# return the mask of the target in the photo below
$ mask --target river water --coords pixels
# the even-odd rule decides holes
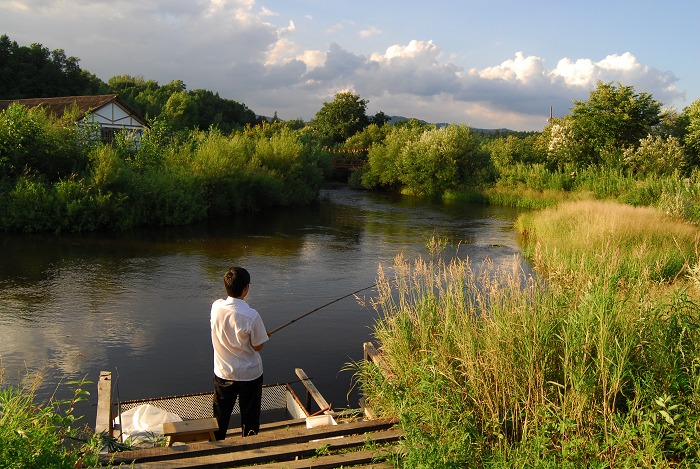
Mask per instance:
[[[374,283],[378,265],[390,266],[399,252],[410,258],[426,253],[425,241],[435,234],[453,241],[457,255],[478,263],[488,257],[498,264],[520,256],[514,224],[516,209],[458,203],[446,204],[393,195],[360,193],[341,186],[323,190],[317,203],[301,208],[275,210],[185,227],[150,229],[117,234],[43,235],[0,234],[0,365],[5,371],[5,383],[16,384],[18,380],[42,369],[44,377],[36,397],[66,396],[72,388],[64,383],[83,378],[96,382],[101,370],[113,371],[116,397],[121,400],[211,391],[212,367],[209,316],[212,300],[225,296],[222,275],[231,264],[247,267],[252,277],[248,302],[260,312],[269,331],[335,299]],[[274,334],[262,350],[265,383],[291,382],[297,379],[293,369],[302,367],[334,409],[357,407],[357,391],[350,392],[353,372],[343,370],[346,364],[362,358],[362,343],[371,339],[376,313],[351,296],[318,311]],[[95,385],[86,387],[92,393],[83,410],[88,424],[94,424]],[[368,299],[375,291],[369,288],[357,296]]]

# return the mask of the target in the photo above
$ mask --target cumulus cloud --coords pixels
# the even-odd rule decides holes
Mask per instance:
[[[165,83],[175,79],[182,79],[191,88],[205,88],[218,92],[221,96],[242,102],[259,114],[270,115],[277,110],[282,118],[312,118],[324,101],[342,89],[352,89],[369,101],[368,111],[415,117],[435,122],[463,122],[478,126],[492,126],[540,130],[551,106],[561,115],[567,113],[574,99],[585,99],[598,80],[622,83],[651,94],[663,102],[671,102],[683,97],[674,84],[679,80],[670,72],[663,72],[643,64],[630,51],[603,57],[557,58],[553,66],[540,56],[519,51],[488,66],[476,67],[458,63],[434,41],[415,39],[364,55],[353,52],[352,45],[336,41],[317,49],[302,48],[297,40],[301,32],[294,22],[251,0],[154,0],[146,3],[141,0],[0,0],[0,14],[8,26],[5,32],[20,44],[41,43],[50,49],[62,48],[81,59],[81,66],[105,80],[120,74],[139,75]],[[382,33],[377,27],[368,27],[357,34],[367,39]],[[326,33],[349,28],[353,22],[344,21],[327,28]]]
[[[370,27],[362,30],[358,33],[361,38],[367,38],[379,35],[382,33],[380,29],[374,26]]]

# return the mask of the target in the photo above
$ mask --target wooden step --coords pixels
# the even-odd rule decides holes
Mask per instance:
[[[165,465],[159,467],[181,467],[172,465],[177,460],[189,459],[198,457],[222,455],[230,461],[234,453],[240,453],[250,451],[261,453],[276,446],[295,445],[310,443],[313,452],[325,443],[314,442],[313,440],[325,440],[335,442],[345,441],[349,442],[348,436],[356,435],[364,442],[367,437],[374,439],[395,425],[396,421],[389,419],[383,419],[356,421],[331,426],[319,427],[308,429],[300,424],[304,419],[289,421],[289,425],[282,422],[270,428],[261,427],[261,434],[244,438],[240,436],[228,437],[224,440],[211,442],[198,442],[179,446],[161,447],[104,454],[100,456],[100,462],[105,465],[109,464],[113,465],[167,461],[170,466]],[[346,438],[335,440],[328,439],[342,436]]]
[[[169,422],[163,423],[163,433],[167,440],[167,445],[170,446],[175,442],[188,442],[202,440],[215,441],[215,437],[214,433],[218,428],[218,424],[216,418],[206,418],[202,419],[197,419],[174,422]]]
[[[385,458],[392,453],[390,449],[379,448],[375,449],[318,456],[319,449],[323,447],[323,453],[361,448],[368,442],[378,445],[393,444],[401,438],[401,433],[397,430],[386,430],[379,432],[348,436],[342,438],[328,439],[303,443],[295,443],[284,445],[277,445],[248,450],[159,461],[137,463],[130,467],[137,469],[186,469],[218,467],[241,468],[301,468],[305,467],[322,468],[327,468],[370,463],[375,460]]]

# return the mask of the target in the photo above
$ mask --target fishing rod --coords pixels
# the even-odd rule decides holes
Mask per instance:
[[[343,296],[331,301],[308,312],[278,327],[268,333],[268,337],[275,333],[299,320],[315,312],[339,301],[343,299],[354,295],[358,293],[376,286],[378,284],[374,283],[372,285],[365,287]]]

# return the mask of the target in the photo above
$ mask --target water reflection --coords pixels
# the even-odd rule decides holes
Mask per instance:
[[[50,395],[59,381],[87,377],[95,381],[100,370],[112,370],[118,378],[119,399],[206,391],[211,388],[211,347],[209,335],[209,311],[212,300],[224,296],[221,277],[230,265],[243,265],[253,274],[249,302],[259,310],[269,330],[334,299],[374,283],[378,264],[389,265],[400,251],[409,258],[425,252],[425,243],[434,233],[452,240],[454,253],[478,263],[488,257],[498,263],[518,254],[517,239],[512,227],[517,211],[510,209],[459,204],[444,205],[402,197],[361,193],[342,188],[324,191],[320,201],[307,207],[245,215],[189,227],[140,230],[121,234],[56,235],[0,235],[0,358],[10,377],[18,369],[35,370],[46,367],[46,381],[39,394]],[[266,383],[295,381],[294,368],[302,367],[335,408],[346,407],[351,374],[339,372],[345,363],[362,358],[362,342],[370,339],[375,314],[349,297],[275,334],[263,351]]]

